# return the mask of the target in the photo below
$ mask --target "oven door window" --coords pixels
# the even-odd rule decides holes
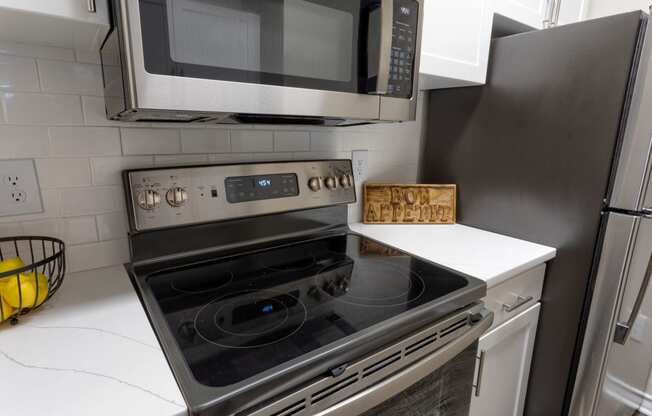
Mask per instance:
[[[275,85],[348,92],[358,92],[360,85],[367,83],[358,75],[367,68],[360,68],[359,62],[367,62],[358,55],[367,48],[366,35],[368,22],[365,1],[357,0],[140,0],[140,9],[145,67],[149,73],[174,76]]]
[[[395,395],[379,405],[359,416],[469,416],[478,342],[475,342],[449,362],[407,389]]]

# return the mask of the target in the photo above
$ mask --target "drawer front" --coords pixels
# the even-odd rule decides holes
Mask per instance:
[[[546,267],[546,264],[541,264],[499,285],[489,289],[484,300],[486,305],[494,314],[494,322],[491,329],[496,327],[519,314],[538,302],[541,297]]]

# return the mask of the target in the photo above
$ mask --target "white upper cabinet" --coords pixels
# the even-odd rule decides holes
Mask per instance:
[[[543,22],[546,17],[546,12],[552,0],[495,0],[495,12],[508,18],[525,25],[533,28],[540,29],[543,27]]]
[[[109,30],[109,11],[108,0],[0,0],[0,39],[23,43],[41,44],[88,50],[98,50],[101,43]]]
[[[419,87],[423,90],[483,84],[486,79],[487,64],[492,25],[493,13],[491,9],[492,0],[426,0],[424,4],[424,12]]]
[[[561,0],[561,4],[559,16],[558,25],[562,25],[572,23],[587,19],[586,18],[589,6],[589,0]]]

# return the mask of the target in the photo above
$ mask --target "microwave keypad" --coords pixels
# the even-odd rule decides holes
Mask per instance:
[[[412,95],[414,72],[414,52],[416,49],[416,40],[418,20],[418,4],[412,0],[395,1],[392,49],[388,90],[388,95],[396,97],[406,98],[410,98]]]

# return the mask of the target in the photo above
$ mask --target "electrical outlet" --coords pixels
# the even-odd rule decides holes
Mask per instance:
[[[10,193],[10,197],[15,203],[22,204],[26,202],[27,200],[27,195],[24,191],[20,190],[16,189],[18,190],[13,191]]]
[[[354,180],[357,185],[361,185],[367,180],[368,170],[368,150],[356,150],[352,152],[352,161],[354,177]]]
[[[29,159],[25,160],[0,160],[0,178],[2,178],[0,185],[0,216],[20,215],[38,213],[43,212],[43,207],[37,175],[34,160]]]

